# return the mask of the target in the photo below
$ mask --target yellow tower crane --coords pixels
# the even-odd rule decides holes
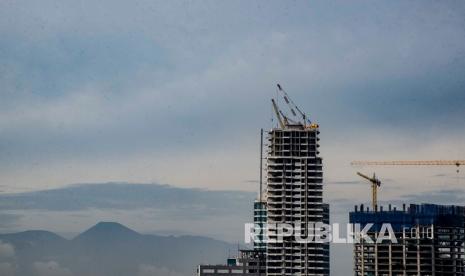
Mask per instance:
[[[363,174],[359,172],[357,172],[357,176],[358,175],[363,178],[364,178],[369,181],[370,181],[372,190],[372,207],[374,212],[377,208],[378,203],[377,200],[377,193],[378,187],[382,186],[381,185],[381,181],[377,178],[374,172],[373,177],[370,177]]]
[[[379,166],[396,166],[400,165],[400,166],[404,165],[409,166],[457,166],[457,173],[459,173],[459,168],[461,165],[465,165],[465,160],[409,160],[404,160],[402,161],[355,161],[351,162],[351,165],[356,166],[370,166],[374,165]]]

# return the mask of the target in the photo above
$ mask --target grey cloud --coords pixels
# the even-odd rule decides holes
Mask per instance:
[[[438,174],[432,175],[432,177],[442,178],[457,179],[464,179],[465,177],[461,176],[460,175],[456,173],[451,173],[453,174],[449,173],[447,174],[445,173],[442,173]]]
[[[152,208],[172,218],[219,216],[230,214],[232,209],[237,213],[246,213],[250,208],[256,193],[232,191],[214,191],[199,189],[178,188],[166,185],[152,184],[120,183],[104,183],[100,184],[81,184],[55,189],[13,194],[0,195],[0,210],[33,210],[68,211],[92,209],[135,210],[134,209]]]
[[[0,229],[7,229],[12,228],[16,226],[18,221],[21,217],[21,215],[17,214],[4,213],[0,213]]]
[[[81,155],[92,156],[97,152],[107,155],[169,147],[174,150],[185,145],[208,143],[220,140],[238,131],[254,128],[268,121],[269,103],[275,81],[281,81],[303,106],[307,110],[332,132],[376,126],[426,131],[425,125],[435,124],[447,129],[462,125],[464,97],[462,80],[464,59],[462,17],[464,6],[459,3],[449,4],[414,2],[404,4],[384,2],[376,5],[354,4],[357,8],[340,10],[317,4],[271,2],[261,6],[239,1],[234,4],[222,2],[178,2],[168,5],[143,1],[136,7],[122,3],[86,4],[91,8],[83,10],[81,5],[73,8],[54,1],[46,1],[43,8],[28,4],[18,9],[3,3],[3,18],[22,18],[21,22],[5,20],[3,26],[15,25],[0,30],[7,35],[0,46],[8,60],[3,71],[14,75],[0,80],[7,93],[3,95],[7,121],[22,118],[2,135],[0,148],[8,160],[36,158],[42,159]],[[95,100],[81,102],[75,95],[85,94],[89,87]],[[41,43],[29,43],[36,32],[44,34],[36,38]],[[56,101],[60,104],[62,100],[66,102],[60,110],[52,108]],[[160,136],[157,129],[171,129]],[[31,17],[20,17],[25,12],[31,13]]]
[[[0,240],[0,260],[2,259],[6,259],[11,258],[15,256],[15,251],[14,246],[8,243],[5,243]]]
[[[61,267],[57,262],[53,261],[48,261],[50,262],[36,262],[32,265],[37,275],[38,276],[71,276],[73,275],[71,271],[67,268]]]
[[[15,276],[16,274],[16,270],[14,264],[6,262],[0,262],[0,275],[5,276]]]
[[[405,204],[406,203],[425,203],[448,204],[463,205],[463,199],[465,196],[465,191],[460,189],[445,189],[443,190],[426,192],[415,194],[410,194],[402,197]]]
[[[99,184],[81,184],[55,189],[13,194],[0,195],[0,215],[12,213],[16,215],[18,219],[10,223],[9,228],[3,227],[1,232],[12,232],[27,229],[48,229],[71,236],[81,229],[85,228],[102,220],[118,221],[133,226],[146,233],[153,233],[202,235],[230,241],[243,239],[243,223],[252,221],[253,217],[252,208],[256,193],[250,192],[228,191],[214,191],[202,189],[186,188],[176,188],[169,185],[125,183],[103,183]]]
[[[448,175],[443,173],[442,173],[440,174],[436,174],[431,177],[444,177]]]
[[[325,181],[326,184],[333,185],[365,185],[366,183],[366,181],[365,180],[347,181],[333,181],[329,180],[331,181]],[[380,180],[384,183],[385,182],[395,182],[395,180],[393,179],[387,178],[383,178]]]
[[[176,272],[170,270],[166,268],[159,268],[152,265],[145,265],[143,264],[139,266],[138,275],[139,276],[156,276],[160,275],[169,276],[182,276],[182,275]]]
[[[359,181],[327,181],[324,183],[331,185],[352,185],[363,184]]]
[[[247,183],[259,183],[259,181],[257,180],[245,180],[242,182]]]

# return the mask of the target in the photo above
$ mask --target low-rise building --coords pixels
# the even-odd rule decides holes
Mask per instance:
[[[230,258],[227,260],[227,264],[211,265],[199,265],[197,269],[197,276],[229,276],[236,275],[261,276],[265,276],[266,270],[266,260],[264,255],[264,251],[260,250],[240,250],[239,255],[235,258]]]

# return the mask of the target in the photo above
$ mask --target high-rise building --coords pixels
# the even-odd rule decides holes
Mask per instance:
[[[266,195],[262,195],[262,169],[263,131],[261,133],[260,162],[260,180],[259,199],[254,202],[254,216],[255,232],[254,249],[246,251],[242,250],[238,261],[224,265],[202,265],[198,267],[198,275],[241,275],[296,276],[326,276],[330,274],[329,253],[329,244],[307,239],[313,235],[314,224],[329,224],[329,205],[323,202],[323,186],[322,159],[319,155],[319,125],[310,122],[306,116],[292,101],[278,83],[278,89],[282,94],[284,101],[288,104],[294,119],[287,117],[278,107],[275,100],[271,100],[280,126],[270,130],[267,135],[266,174]],[[297,240],[296,235],[289,235],[280,240],[279,226],[275,228],[270,225],[285,225],[299,231],[298,236],[307,241],[303,242]],[[275,239],[279,242],[269,242]],[[266,232],[262,232],[264,225]]]
[[[355,211],[350,213],[350,223],[359,224],[361,228],[372,225],[366,236],[370,238],[369,242],[362,238],[354,244],[354,254],[355,268],[354,275],[358,276],[373,275],[393,275],[416,276],[433,275],[450,276],[465,275],[465,237],[464,233],[465,207],[428,204],[417,205],[411,204],[407,209],[404,204],[401,211],[389,206],[388,210],[367,210],[361,204],[360,209],[356,206]],[[397,240],[387,240],[379,241],[377,237],[383,236],[382,227],[386,223],[390,224]]]
[[[267,163],[266,168],[267,174],[266,201],[268,225],[279,224],[293,225],[294,229],[300,227],[302,236],[306,237],[312,231],[308,227],[313,223],[327,223],[329,219],[329,206],[323,203],[323,185],[322,158],[318,155],[319,128],[317,124],[306,125],[305,118],[303,123],[289,123],[288,119],[283,123],[274,101],[273,103],[281,126],[268,131]],[[283,238],[282,242],[268,243],[266,252],[267,268],[267,275],[329,275],[329,247],[328,243],[306,242],[302,243],[297,241],[295,235]],[[270,240],[277,239],[278,231],[269,226],[268,233]]]
[[[254,242],[254,250],[258,251],[262,251],[265,252],[266,250],[265,231],[267,219],[267,215],[266,202],[262,200],[261,202],[259,199],[254,202],[254,224],[255,228],[254,233],[257,233],[257,236]]]

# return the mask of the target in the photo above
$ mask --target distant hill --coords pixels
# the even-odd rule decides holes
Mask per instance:
[[[194,275],[197,263],[221,263],[225,261],[229,252],[234,250],[235,246],[225,242],[203,237],[189,236],[170,236],[144,235],[115,222],[100,222],[70,241],[51,232],[43,231],[29,231],[11,234],[0,235],[0,245],[8,244],[14,247],[15,257],[2,257],[0,252],[0,264],[8,264],[7,268],[15,270],[15,275],[28,276],[57,275],[70,276],[133,276],[160,275],[165,276]],[[2,272],[0,267],[0,274],[3,276]]]

